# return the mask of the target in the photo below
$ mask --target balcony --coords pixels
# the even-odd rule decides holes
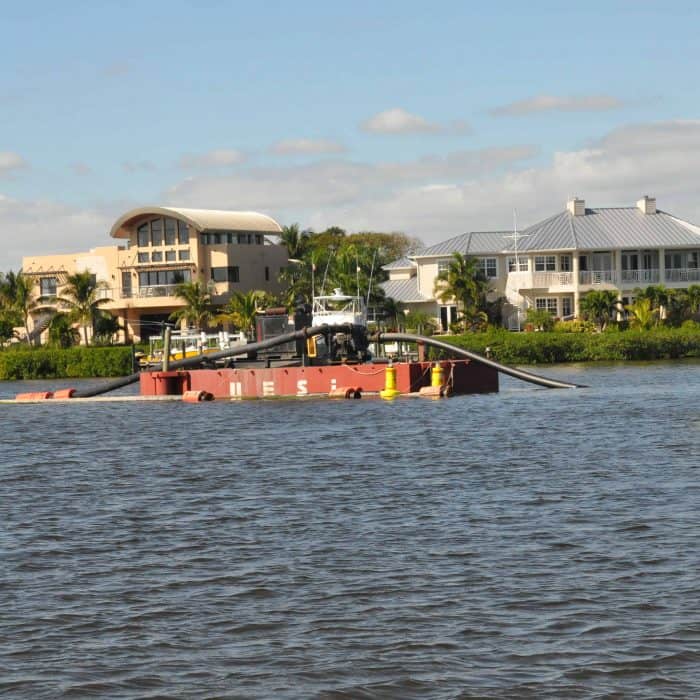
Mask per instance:
[[[532,275],[532,287],[537,288],[565,287],[573,284],[574,277],[572,272],[568,271],[562,272],[534,272]]]
[[[593,285],[616,284],[616,274],[614,270],[593,270],[589,271],[579,271],[579,283],[582,285]]]
[[[622,270],[622,283],[626,284],[640,285],[647,284],[645,285],[658,283],[660,279],[660,271],[657,269],[643,269],[639,270]]]
[[[138,289],[122,288],[121,291],[121,298],[138,298],[167,297],[176,296],[179,284],[174,284],[172,285],[164,285],[142,286]]]
[[[665,282],[671,283],[700,282],[700,270],[696,268],[673,268],[673,269],[664,269],[665,278]]]

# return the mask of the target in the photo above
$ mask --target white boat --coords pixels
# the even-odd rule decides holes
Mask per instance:
[[[336,288],[332,295],[322,295],[313,297],[312,310],[312,327],[324,324],[331,325],[353,324],[354,325],[367,326],[367,309],[363,298],[359,296],[344,295],[340,288]]]

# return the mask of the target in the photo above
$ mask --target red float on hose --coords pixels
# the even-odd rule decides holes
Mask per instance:
[[[202,390],[189,390],[184,392],[182,396],[182,401],[190,403],[195,403],[205,401],[210,401],[214,399],[213,395],[209,392]]]
[[[15,400],[20,401],[36,401],[49,399],[53,397],[53,392],[48,391],[44,392],[31,392],[21,393],[16,395]]]

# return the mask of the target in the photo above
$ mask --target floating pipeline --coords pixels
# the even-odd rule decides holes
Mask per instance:
[[[138,382],[142,397],[184,396],[186,392],[204,392],[212,397],[229,399],[318,396],[337,397],[340,389],[345,399],[346,388],[353,388],[352,397],[359,398],[364,392],[389,398],[404,395],[444,396],[458,394],[498,392],[498,372],[547,388],[578,388],[584,386],[551,379],[502,364],[435,338],[403,333],[378,333],[368,336],[368,341],[377,343],[403,341],[442,349],[460,358],[438,362],[350,363],[304,366],[239,368],[198,368],[223,360],[243,356],[291,342],[336,332],[351,333],[354,329],[347,324],[335,326],[324,325],[302,329],[247,345],[171,362],[166,373],[160,369],[135,373],[92,388],[72,392],[66,397],[87,398],[101,395]],[[49,400],[52,392],[32,392],[37,396],[18,395],[17,400]]]

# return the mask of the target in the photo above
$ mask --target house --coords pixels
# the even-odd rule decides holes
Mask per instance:
[[[584,199],[572,198],[564,210],[518,233],[500,231],[467,233],[421,250],[405,259],[385,266],[390,278],[383,285],[386,294],[403,303],[407,308],[428,311],[445,331],[456,317],[456,306],[439,302],[434,296],[435,280],[439,272],[447,267],[454,252],[476,258],[491,287],[490,298],[505,297],[504,311],[506,326],[518,328],[528,307],[543,309],[560,318],[579,315],[581,298],[592,289],[613,290],[624,304],[633,302],[635,289],[660,284],[672,289],[700,283],[700,227],[657,209],[655,197],[643,196],[634,207],[587,208]]]
[[[100,308],[114,315],[125,330],[125,339],[142,340],[157,332],[173,311],[184,306],[184,301],[175,296],[176,287],[180,282],[202,279],[207,285],[215,304],[224,304],[234,290],[243,292],[256,289],[278,294],[282,289],[277,277],[287,264],[287,249],[268,238],[281,232],[281,226],[270,217],[254,212],[245,212],[164,207],[145,207],[127,211],[111,226],[110,237],[124,241],[123,245],[98,247],[87,252],[56,255],[23,257],[22,272],[35,281],[35,296],[48,297],[59,296],[67,275],[88,270],[105,286],[99,292],[106,301]],[[33,334],[39,334],[45,329],[50,313],[39,314],[33,317]]]

